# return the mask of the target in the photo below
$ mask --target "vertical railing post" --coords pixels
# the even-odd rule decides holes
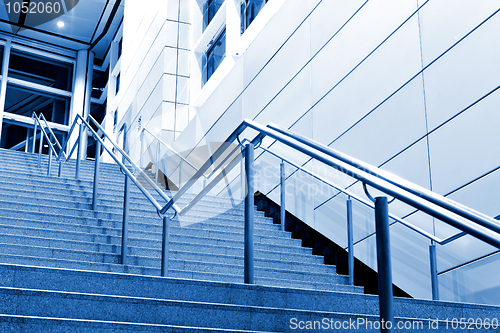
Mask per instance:
[[[30,133],[30,129],[28,126],[27,130],[27,134],[25,144],[25,153],[29,152],[28,151],[30,139],[29,135]]]
[[[47,176],[50,176],[51,174],[52,157],[53,154],[50,145],[51,144],[49,140],[49,154],[48,163]]]
[[[165,278],[168,274],[168,270],[169,250],[169,217],[165,216],[163,216],[163,223],[162,244],[162,251],[161,272],[161,276]]]
[[[437,263],[436,248],[435,244],[431,244],[429,247],[430,263],[431,277],[432,295],[432,299],[435,300],[439,300],[439,289],[438,282],[437,267]]]
[[[286,193],[285,188],[285,167],[283,159],[280,164],[280,216],[281,230],[285,232],[285,219],[286,215],[285,198]]]
[[[43,137],[44,139],[43,133],[44,132],[40,131],[41,135],[40,136],[39,151],[38,162],[38,166],[40,169],[41,165],[41,157],[43,146]]]
[[[254,174],[253,166],[254,158],[254,145],[251,143],[245,147],[245,162],[246,182],[245,191],[246,189],[245,198],[245,221],[244,242],[245,240],[244,249],[244,282],[248,284],[254,284],[254,206],[254,184],[253,180]]]
[[[95,211],[97,208],[98,186],[99,184],[99,176],[100,168],[99,170],[100,164],[100,158],[101,144],[99,140],[96,140],[95,164],[94,177],[93,192],[92,205],[92,209]]]
[[[80,165],[82,157],[82,149],[83,151],[82,145],[84,141],[82,140],[83,134],[83,123],[79,125],[78,147],[77,154],[76,166],[75,171],[75,179],[79,179],[80,177]]]
[[[378,280],[380,316],[381,320],[381,332],[392,332],[392,326],[394,322],[393,291],[392,286],[392,270],[391,263],[390,240],[388,205],[387,197],[377,197],[375,201],[376,242],[377,250]]]
[[[140,135],[140,144],[141,142],[140,148],[139,165],[139,166],[142,170],[143,165],[143,161],[144,143],[144,131],[142,131]]]
[[[182,160],[181,158],[179,165],[179,185],[178,187],[180,190],[181,186],[181,182],[182,183],[181,179],[182,169]]]
[[[122,232],[121,253],[121,259],[123,265],[127,265],[128,249],[128,231],[129,213],[130,197],[129,199],[130,193],[130,179],[126,173],[125,175],[124,195],[123,214]],[[127,153],[127,130],[125,125],[124,129],[123,142],[123,150]],[[124,158],[121,159],[125,162]]]
[[[241,195],[241,199],[244,200],[246,196],[245,191],[245,178],[246,180],[245,173],[245,163],[243,158],[240,163],[240,179]],[[242,147],[240,147],[241,151],[241,153],[244,157],[244,148]]]
[[[159,168],[160,162],[159,164],[160,147],[160,143],[159,140],[157,144],[156,157],[156,181],[158,182],[159,177],[159,173],[160,167]]]
[[[352,206],[352,201],[350,195],[346,201],[347,215],[347,226],[348,248],[348,261],[349,283],[350,285],[354,285],[354,254],[353,233],[353,229]]]
[[[32,152],[34,155],[35,151],[36,141],[38,123],[35,119],[34,122],[34,132],[33,139]]]

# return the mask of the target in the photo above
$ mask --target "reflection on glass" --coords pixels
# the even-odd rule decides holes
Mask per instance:
[[[353,223],[353,234],[354,242],[356,242],[375,232],[375,224],[374,215],[375,217],[374,209],[356,200],[352,199]],[[392,220],[389,222],[393,222]]]
[[[438,271],[443,271],[483,256],[490,253],[494,252],[496,248],[488,244],[469,235],[467,235],[443,246],[439,246],[437,249],[437,257]]]
[[[486,304],[499,305],[500,295],[500,280],[498,277],[500,273],[500,265],[498,264],[500,259],[500,254],[496,254],[486,258],[443,274],[439,276],[439,291],[441,300],[475,303]]]
[[[225,28],[209,48],[206,54],[206,70],[204,74],[205,77],[204,82],[207,82],[218,67],[225,57],[226,45],[226,33]]]
[[[204,24],[203,26],[203,30],[207,29],[206,28],[210,23],[218,11],[221,6],[223,2],[223,0],[206,0],[204,4],[204,10],[203,20]]]
[[[345,248],[347,247],[347,213],[346,202],[347,196],[344,194],[339,194],[328,201],[316,209],[315,210],[315,229],[338,245]]]
[[[0,75],[1,75],[3,67],[3,46],[0,45]]]
[[[241,13],[241,35],[247,29],[264,6],[269,0],[243,0],[240,7]]]
[[[10,77],[50,87],[68,91],[71,91],[72,87],[72,77],[73,65],[69,63],[65,63],[54,60],[31,55],[26,55],[16,51],[13,51],[10,56],[9,71],[8,75]]]
[[[65,125],[68,125],[69,108],[70,104],[70,99],[65,97],[53,95],[15,86],[8,84],[7,88],[5,104],[5,112],[11,113],[27,117],[30,117],[34,111],[37,115],[41,113],[46,117],[47,121]]]

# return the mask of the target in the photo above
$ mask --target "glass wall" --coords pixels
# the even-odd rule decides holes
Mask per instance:
[[[0,93],[5,94],[5,102],[0,107],[4,112],[2,123],[2,138],[0,148],[19,150],[26,150],[32,142],[33,130],[32,114],[43,114],[48,122],[61,125],[55,130],[60,141],[64,136],[64,126],[69,126],[69,122],[74,75],[75,59],[60,55],[26,47],[13,42],[0,47],[1,69],[8,65],[7,78],[1,78],[7,80],[6,89]],[[3,55],[8,52],[8,59],[4,62]]]
[[[10,56],[8,77],[46,86],[67,91],[72,91],[72,79],[73,65],[29,54],[25,54],[18,51],[12,51]]]

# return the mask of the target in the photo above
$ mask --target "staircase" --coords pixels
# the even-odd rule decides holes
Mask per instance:
[[[173,220],[170,230],[170,254],[168,278],[160,278],[162,222],[151,205],[135,186],[131,191],[129,246],[129,266],[120,265],[120,255],[124,176],[115,164],[102,164],[98,211],[91,211],[93,179],[93,161],[82,161],[80,181],[74,179],[75,161],[65,163],[62,178],[57,178],[57,164],[53,164],[52,177],[46,177],[47,159],[43,156],[41,168],[37,166],[37,155],[0,150],[0,332],[273,332],[296,331],[300,328],[350,330],[357,324],[358,331],[377,331],[378,296],[364,295],[361,287],[349,286],[347,276],[336,275],[335,266],[323,265],[323,258],[312,255],[311,249],[301,247],[301,242],[292,238],[260,212],[255,212],[255,285],[243,285],[243,205],[224,198],[206,197],[195,206],[187,221]],[[425,332],[438,325],[438,331],[445,331],[447,317],[449,329],[453,318],[500,318],[500,307],[396,298],[394,315],[404,323],[422,324]],[[192,196],[187,195],[179,205],[187,203]]]

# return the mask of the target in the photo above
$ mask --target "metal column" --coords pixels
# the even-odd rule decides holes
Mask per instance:
[[[159,162],[160,148],[160,144],[159,140],[157,144],[156,157],[156,163],[155,161],[156,167],[156,181],[158,182],[159,177],[159,173],[160,167],[159,168],[160,163]]]
[[[436,248],[435,244],[431,244],[429,247],[430,263],[431,277],[432,295],[432,299],[435,300],[439,300],[439,288],[438,284],[437,265]]]
[[[254,191],[253,182],[254,172],[253,168],[254,154],[254,145],[250,143],[245,147],[245,165],[246,179],[245,188],[246,192],[245,199],[245,223],[244,242],[245,240],[244,249],[244,282],[248,284],[254,284],[254,210]]]
[[[165,216],[163,218],[163,223],[162,244],[162,251],[161,272],[161,276],[165,278],[168,274],[168,270],[169,250],[169,217]]]
[[[285,231],[285,219],[286,215],[285,198],[286,193],[285,188],[285,167],[283,159],[280,164],[280,209],[281,229],[283,231]]]
[[[352,201],[350,197],[346,200],[347,216],[347,225],[348,247],[348,260],[349,282],[350,285],[354,285],[354,255],[353,232],[352,209]]]
[[[35,152],[36,140],[38,125],[37,121],[35,119],[34,133],[33,138],[32,151],[33,155]]]
[[[44,138],[42,130],[39,132],[41,133],[40,137],[39,148],[38,165],[39,169],[41,166],[41,157],[43,146],[43,140]]]
[[[75,174],[75,179],[79,179],[80,177],[80,163],[82,158],[83,148],[82,150],[83,139],[82,141],[83,133],[83,124],[81,124],[80,123],[79,128],[78,145],[76,165]]]
[[[93,188],[92,209],[95,211],[97,208],[98,186],[99,180],[99,174],[100,170],[99,169],[100,163],[100,159],[101,145],[100,141],[96,140],[96,147],[95,160],[94,181]]]
[[[122,264],[125,265],[127,264],[128,248],[128,223],[129,219],[130,191],[130,178],[125,174],[124,198],[123,213],[122,233],[121,254]],[[127,153],[127,129],[124,124],[123,146],[123,150]]]
[[[49,154],[48,163],[47,176],[50,176],[51,172],[52,158],[52,154],[53,156],[52,150],[50,146],[50,140],[49,142]]]
[[[376,233],[377,254],[378,274],[379,301],[381,324],[381,332],[393,332],[392,327],[394,323],[393,291],[392,286],[392,270],[391,263],[390,240],[388,205],[387,197],[377,197],[375,200],[375,211]]]

